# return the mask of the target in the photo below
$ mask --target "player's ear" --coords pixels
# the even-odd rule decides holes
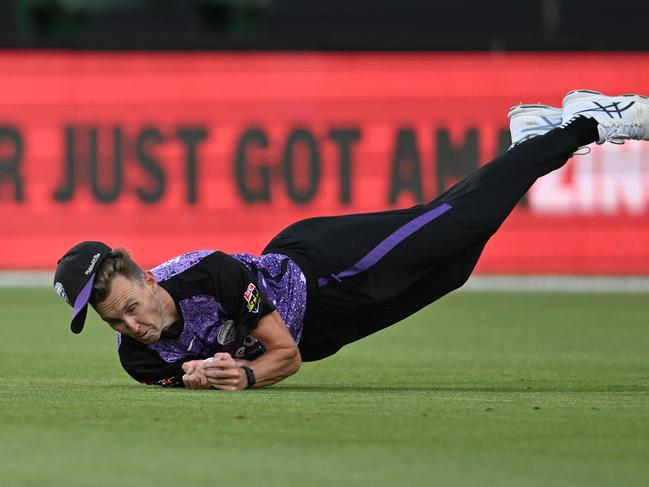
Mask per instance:
[[[151,272],[147,270],[144,274],[144,280],[147,285],[151,286],[154,291],[157,287],[157,281],[155,277]]]

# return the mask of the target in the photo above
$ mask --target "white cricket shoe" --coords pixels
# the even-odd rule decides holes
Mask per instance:
[[[578,115],[594,118],[598,123],[599,138],[597,144],[608,142],[619,144],[623,144],[625,140],[649,140],[649,97],[633,94],[627,94],[616,96],[607,96],[596,91],[586,90],[573,90],[566,95],[563,100],[563,121],[564,125]]]
[[[553,129],[561,126],[563,120],[561,109],[541,104],[520,104],[512,107],[508,113],[512,143],[512,147],[519,143],[534,137],[544,134]]]

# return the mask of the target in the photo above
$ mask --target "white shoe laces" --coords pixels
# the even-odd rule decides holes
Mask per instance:
[[[580,146],[578,150],[573,153],[573,155],[586,155],[590,153],[592,149],[588,146]]]
[[[608,142],[619,145],[624,144],[624,141],[628,139],[640,139],[644,137],[644,129],[641,124],[634,122],[629,122],[623,123],[617,122],[613,122],[608,124],[600,123],[600,125],[606,129],[606,133],[605,138]]]

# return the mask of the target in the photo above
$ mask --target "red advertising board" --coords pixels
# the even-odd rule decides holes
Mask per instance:
[[[649,92],[649,54],[557,54],[237,53],[89,53],[0,51],[0,269],[51,269],[62,253],[80,240],[95,239],[130,249],[137,260],[147,267],[186,251],[202,248],[258,253],[274,234],[297,219],[318,215],[383,210],[424,202],[508,147],[507,109],[518,102],[542,102],[559,106],[563,95],[572,88],[590,88],[610,93]],[[484,273],[649,274],[649,143],[596,146],[591,154],[573,158],[565,168],[539,181],[486,248],[477,270]]]

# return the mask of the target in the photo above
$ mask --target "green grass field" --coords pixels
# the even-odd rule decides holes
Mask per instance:
[[[313,486],[352,485],[379,486],[647,486],[649,477],[649,305],[648,295],[477,294],[463,293],[450,296],[404,322],[348,348],[329,360],[305,365],[295,377],[268,389],[237,392],[171,390],[138,385],[122,372],[116,356],[114,334],[93,315],[83,334],[74,337],[66,326],[70,310],[49,290],[0,290],[0,389],[0,484],[4,486],[147,486],[208,485]]]

